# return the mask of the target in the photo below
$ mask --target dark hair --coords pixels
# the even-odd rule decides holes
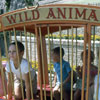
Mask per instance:
[[[18,50],[21,52],[25,51],[24,50],[24,45],[19,41],[17,41]],[[16,42],[12,42],[12,43],[9,44],[11,45],[16,45]]]
[[[95,58],[94,52],[91,50],[90,53],[90,58],[91,62],[93,62]],[[83,58],[84,50],[81,54],[81,58],[83,61]],[[86,49],[86,56],[88,56],[88,49]]]
[[[59,55],[60,57],[60,47],[55,47],[57,48],[52,49],[53,53]],[[63,57],[65,53],[64,54],[64,49],[62,47],[62,57]]]

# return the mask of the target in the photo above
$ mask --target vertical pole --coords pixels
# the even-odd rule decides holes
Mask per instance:
[[[83,61],[83,65],[82,78],[82,87],[81,96],[81,100],[84,100],[84,87],[85,75],[85,68],[86,62],[85,61],[86,49],[87,39],[88,41],[87,36],[88,36],[87,33],[87,26],[83,27],[85,28],[84,35],[84,48]]]

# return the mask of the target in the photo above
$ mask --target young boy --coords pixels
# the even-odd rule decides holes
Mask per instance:
[[[61,59],[60,54],[60,47],[57,47],[52,50],[52,54],[54,65],[54,73],[55,71],[54,78],[54,82],[53,87],[54,85],[53,93],[54,97],[56,100],[60,100],[60,91],[61,81],[61,77],[60,70],[61,72],[60,61],[60,57]],[[63,59],[64,54],[64,50],[62,47],[62,78],[63,92],[63,96],[64,100],[69,100],[69,95],[68,94],[70,93],[71,85],[71,71],[70,64],[66,61]]]
[[[6,67],[6,70],[8,74],[8,80],[7,84],[8,88],[8,99],[10,100],[12,97],[12,91],[13,87],[12,86],[13,82],[11,85],[11,78],[10,71],[12,74],[12,80],[14,80],[14,85],[15,99],[18,100],[22,100],[22,93],[21,84],[20,69],[21,69],[22,80],[23,88],[25,89],[26,93],[27,100],[30,100],[31,98],[31,90],[30,81],[29,72],[30,72],[32,84],[32,88],[34,95],[37,93],[37,80],[36,73],[34,69],[33,70],[31,66],[29,63],[30,71],[28,67],[28,62],[27,60],[23,58],[24,50],[24,45],[20,42],[17,41],[17,45],[19,58],[19,64],[18,61],[16,46],[16,42],[11,43],[9,46],[8,57],[9,55],[10,61],[10,67],[8,62],[7,64]],[[10,69],[11,67],[11,71]]]

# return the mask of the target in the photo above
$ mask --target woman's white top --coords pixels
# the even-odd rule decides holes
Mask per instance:
[[[97,74],[94,80],[94,99],[92,100],[96,100],[96,98],[97,92],[96,94],[97,88],[97,84],[98,76]],[[99,75],[99,82],[98,95],[98,100],[100,100],[100,73]]]
[[[29,73],[30,70],[31,76],[32,81],[33,80],[36,73],[34,69],[33,69],[31,65],[32,64],[28,64],[28,62],[26,59],[22,59],[20,66],[16,69],[12,60],[10,60],[10,65],[9,67],[9,63],[7,63],[6,67],[6,71],[9,72],[10,72],[10,67],[11,65],[11,72],[15,75],[16,75],[17,78],[21,79],[20,76],[20,69],[21,67],[22,79],[23,80],[25,80],[25,76],[24,75],[28,73]],[[28,68],[28,65],[30,66]]]

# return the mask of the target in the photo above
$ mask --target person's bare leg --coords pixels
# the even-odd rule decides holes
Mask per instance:
[[[15,92],[15,96],[16,100],[22,100],[22,98],[21,87],[19,86],[14,88],[16,89],[14,90]]]

